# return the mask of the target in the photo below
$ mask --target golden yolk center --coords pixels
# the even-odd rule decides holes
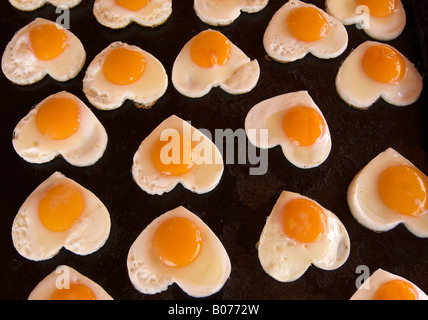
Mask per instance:
[[[357,4],[360,5],[364,5],[368,7],[370,15],[381,18],[389,16],[394,13],[397,9],[397,1],[395,0],[357,0]]]
[[[202,243],[202,240],[200,231],[194,223],[186,218],[176,217],[163,222],[156,230],[153,236],[152,243],[154,252],[165,265],[172,267],[185,267],[195,260],[199,255]]]
[[[283,128],[285,133],[292,143],[297,146],[309,146],[315,143],[322,135],[325,129],[325,124],[323,118],[315,109],[305,106],[297,106],[286,112],[283,118]]]
[[[327,224],[327,219],[323,209],[314,202],[306,199],[295,199],[288,202],[284,207],[282,213],[282,225],[284,233],[289,237],[301,243],[311,243],[320,239],[326,230]]]
[[[41,223],[48,229],[52,231],[59,232],[66,231],[75,223],[82,213],[84,208],[84,198],[78,187],[68,183],[64,183],[53,187],[46,192],[39,202],[38,211]]]
[[[168,140],[164,141],[159,138],[152,151],[152,161],[156,169],[164,175],[180,176],[186,173],[194,166],[195,162],[194,149],[191,141],[181,134],[178,136],[170,136]]]
[[[64,30],[60,28],[53,24],[36,25],[30,30],[29,35],[31,46],[36,57],[41,60],[49,60],[53,59],[57,57],[63,52],[66,47],[68,43],[68,39],[66,34]]]
[[[120,6],[132,11],[137,11],[141,9],[146,6],[149,0],[115,0],[115,3]]]
[[[287,21],[288,28],[291,33],[296,39],[307,42],[311,42],[319,40],[327,35],[329,29],[329,25],[325,17],[321,11],[315,8],[309,7],[303,7],[301,8],[297,8],[291,11]]]
[[[142,53],[135,50],[124,48],[119,48],[111,50],[106,56],[103,67],[104,76],[105,76],[107,80],[114,84],[121,85],[126,85],[131,84],[137,81],[143,75],[146,65],[146,61],[144,56]]]
[[[397,279],[398,280],[393,280],[386,283],[381,286],[377,291],[375,296],[375,300],[418,300],[418,294],[415,288],[411,284],[406,281]]]
[[[229,59],[231,55],[231,44],[229,40],[222,34],[217,31],[209,30],[201,33],[196,36],[193,40],[191,47],[191,57],[194,62],[198,65],[205,68],[209,68],[215,65],[222,65],[226,64]]]
[[[428,209],[427,194],[428,182],[422,173],[415,168],[404,165],[391,167],[382,172],[378,184],[379,195],[384,203],[391,209],[407,216],[418,216],[424,213]]]
[[[404,60],[400,53],[391,47],[386,45],[374,45],[367,49],[362,59],[362,65],[363,69],[368,76],[374,80],[383,83],[393,83],[399,81],[404,75],[406,67]]]
[[[73,135],[78,130],[80,121],[80,112],[79,107],[73,100],[66,98],[54,98],[46,101],[39,106],[36,115],[36,126],[40,133],[53,140],[63,140]]]
[[[74,283],[70,284],[69,288],[57,289],[55,291],[50,298],[50,300],[96,300],[96,299],[95,295],[91,289],[86,286],[82,284],[77,283]]]

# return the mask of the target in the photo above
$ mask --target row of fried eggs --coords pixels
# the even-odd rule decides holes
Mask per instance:
[[[164,290],[174,281],[192,296],[206,296],[218,291],[229,277],[230,261],[220,241],[202,221],[185,208],[179,207],[158,218],[144,230],[132,246],[128,256],[128,271],[132,282],[137,289],[145,293],[154,293]],[[94,195],[76,191],[76,186],[59,173],[55,173],[35,191],[38,196],[30,196],[21,208],[14,222],[13,233],[14,244],[21,255],[33,260],[48,259],[64,247],[78,254],[84,255],[95,251],[103,245],[109,235],[110,223],[108,212]],[[311,264],[327,270],[338,268],[347,260],[350,247],[349,238],[345,228],[335,215],[312,200],[300,195],[284,191],[269,216],[258,245],[259,258],[264,270],[277,280],[287,282],[299,278]],[[107,135],[98,120],[81,101],[65,91],[48,98],[33,109],[17,126],[14,133],[14,148],[28,162],[44,163],[59,154],[72,164],[82,166],[93,164],[102,156],[107,142]],[[265,148],[280,145],[288,159],[298,167],[307,168],[319,165],[327,158],[332,145],[325,119],[307,92],[302,91],[271,98],[256,105],[249,112],[245,122],[246,130],[269,128],[269,145],[261,145],[257,136],[248,135],[249,140],[258,147]],[[387,179],[382,185],[389,186],[397,175],[414,183],[418,192],[426,193],[427,177],[393,149],[388,149],[364,168],[349,187],[348,200],[352,213],[360,223],[372,229],[385,231],[402,222],[419,237],[427,237],[427,232],[423,217],[427,210],[426,200],[421,194],[402,203],[392,203],[381,186],[376,186],[378,180]],[[157,59],[139,48],[116,41],[97,56],[89,66],[84,81],[84,91],[89,101],[99,109],[108,110],[119,107],[126,99],[134,100],[138,106],[149,107],[166,91],[167,81],[165,70]],[[344,63],[337,77],[337,89],[342,98],[355,107],[366,108],[381,96],[391,104],[407,105],[417,100],[422,89],[422,79],[412,64],[394,48],[376,43],[368,42],[355,50]],[[256,85],[260,72],[257,61],[252,61],[218,31],[208,30],[200,34],[183,47],[174,64],[171,82],[184,95],[195,98],[207,94],[213,86],[220,86],[229,93],[236,94],[248,92]],[[265,33],[264,48],[275,61],[288,62],[303,58],[309,52],[321,58],[338,57],[347,47],[347,35],[343,25],[317,7],[298,1],[289,1],[274,16]],[[179,136],[180,151],[188,144],[190,162],[164,167],[158,156],[167,141],[159,145],[161,131],[172,128],[183,131],[187,124],[190,131],[197,132],[207,148],[212,148],[214,157],[221,157],[214,144],[201,133],[176,116],[172,116],[159,125],[143,142],[135,155],[132,171],[135,180],[146,192],[159,194],[169,191],[179,182],[192,191],[202,193],[212,190],[220,179],[223,169],[222,161],[210,167],[197,164],[193,157],[195,147],[183,135]],[[74,77],[83,66],[85,55],[82,45],[70,32],[42,19],[36,19],[26,37],[40,43],[40,33],[48,32],[58,39],[59,47],[75,43],[76,51],[69,53],[81,67],[61,74],[54,73],[62,68],[36,65],[29,73],[38,81],[48,73],[57,80],[64,81]],[[49,61],[53,51],[54,61],[66,51],[31,47],[22,39],[15,44],[13,39],[5,51],[3,69],[7,76],[6,66],[23,51],[26,63],[13,61],[14,71],[36,60]],[[368,91],[355,88],[341,90],[341,79],[346,79],[346,64],[354,76],[356,71],[371,81],[365,88],[381,83],[379,92],[363,97],[363,104],[356,105],[354,93]],[[365,71],[377,64],[366,57],[368,51],[379,59],[379,54],[386,51],[400,67],[399,73],[386,80],[377,78]],[[57,201],[62,188],[81,212],[70,221],[55,221],[52,203]],[[305,39],[312,30],[307,30],[301,39],[298,31],[309,17],[312,21],[315,14],[320,21],[325,34],[334,34],[334,41]],[[159,235],[168,224],[177,224],[181,233],[190,236],[184,249],[166,249],[165,242],[176,243],[172,236]],[[55,117],[55,100],[67,101],[67,130],[49,128],[49,118]],[[137,84],[146,72],[161,83],[157,88],[153,88],[155,80],[141,86],[150,86],[149,97],[141,97]],[[81,130],[90,133],[90,145],[70,143],[70,147],[63,149],[60,142],[79,135]],[[275,20],[286,19],[294,12],[297,29],[289,21],[288,36],[280,33]],[[114,62],[123,59],[132,65],[131,71],[117,72]],[[206,43],[214,43],[222,49],[212,57],[204,53]],[[45,137],[53,141],[53,150],[37,150]],[[299,224],[316,224],[320,230],[306,232],[299,229]],[[106,227],[99,229],[100,234],[90,232],[93,221]],[[373,192],[364,197],[365,190],[378,190],[379,199],[372,200]],[[122,89],[128,87],[129,91],[122,94],[112,89],[112,83]],[[286,223],[285,212],[297,213]],[[364,52],[352,62],[346,63],[359,51]],[[14,38],[19,38],[28,31],[23,28]],[[408,209],[408,202],[415,203],[416,209]],[[38,236],[41,229],[48,232],[45,237]],[[22,142],[22,137],[30,135],[32,140]],[[335,11],[333,0],[326,7]],[[206,79],[205,70],[215,70]],[[386,206],[392,214],[383,217]],[[186,70],[200,70],[190,76]],[[91,209],[86,212],[84,207],[92,202]],[[310,124],[306,131],[295,127],[299,127]],[[173,252],[179,252],[188,258],[178,257]],[[293,45],[289,48],[284,47],[290,42],[290,33]],[[384,173],[393,167],[394,175]],[[40,214],[43,206],[47,206],[46,213]],[[190,278],[196,275],[198,279],[197,284]],[[402,12],[402,5],[400,6],[393,12]],[[80,125],[86,122],[85,129],[80,130]],[[27,79],[27,74],[16,79]],[[45,184],[51,186],[46,189],[41,186]],[[33,230],[28,226],[39,225]],[[101,87],[92,86],[101,82]],[[304,210],[306,217],[299,215]],[[95,155],[88,153],[92,149]]]

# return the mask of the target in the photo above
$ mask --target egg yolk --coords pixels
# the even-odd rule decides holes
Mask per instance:
[[[386,45],[375,45],[369,47],[366,51],[362,59],[362,67],[366,74],[371,78],[376,81],[389,84],[399,81],[404,75],[406,67],[404,60],[400,53],[391,47]]]
[[[307,42],[311,42],[319,40],[327,35],[329,25],[325,17],[320,10],[310,7],[303,7],[292,10],[287,20],[288,28],[291,33],[296,39]]]
[[[149,0],[115,0],[115,3],[120,6],[132,11],[137,11],[141,9],[146,6]]]
[[[39,202],[38,211],[41,223],[48,229],[57,232],[67,231],[77,220],[81,215],[84,208],[84,199],[82,194],[78,187],[68,183],[63,183],[53,187],[46,192]]]
[[[201,33],[194,37],[191,47],[191,57],[194,62],[198,65],[205,68],[209,68],[218,65],[222,65],[226,64],[229,59],[231,55],[231,43],[224,35],[217,31],[212,30],[208,30]]]
[[[95,295],[91,289],[86,286],[82,284],[77,283],[74,283],[70,284],[69,288],[57,289],[55,291],[50,298],[50,300],[96,300],[96,299]]]
[[[369,9],[370,15],[381,18],[389,16],[394,13],[397,9],[397,1],[395,0],[357,0],[357,4],[360,5],[364,5],[368,7]]]
[[[128,85],[133,83],[137,81],[143,75],[146,65],[146,61],[144,56],[142,53],[135,50],[124,48],[116,48],[111,51],[106,55],[103,67],[104,76],[105,76],[107,80],[114,84],[121,85]]]
[[[428,182],[421,172],[414,168],[404,165],[391,167],[382,172],[378,184],[379,195],[384,203],[391,209],[404,215],[411,216],[418,216],[426,212],[428,208],[427,199]]]
[[[57,57],[63,52],[67,45],[68,41],[67,36],[64,30],[53,24],[46,24],[44,25],[38,25],[32,28],[29,33],[30,42],[34,53],[38,59],[43,60],[49,60],[53,59]]]
[[[297,146],[309,146],[315,143],[322,135],[325,129],[325,124],[323,118],[315,109],[304,106],[297,106],[286,112],[283,118],[283,128],[285,133],[292,143]]]
[[[79,107],[74,100],[66,98],[53,98],[42,103],[39,107],[36,114],[36,126],[40,133],[53,140],[63,140],[73,135],[78,130],[80,121],[80,114]]]
[[[191,141],[184,136],[180,134],[179,141],[172,136],[166,141],[158,140],[155,145],[152,151],[152,161],[156,169],[164,175],[181,176],[190,170],[194,165],[194,149]]]
[[[191,221],[182,217],[175,217],[164,222],[158,227],[153,236],[152,243],[154,251],[161,261],[168,266],[173,267],[185,267],[194,261],[199,255],[202,243],[201,233],[197,226]]]
[[[327,219],[323,209],[314,202],[306,199],[295,199],[288,202],[284,207],[282,213],[282,225],[284,233],[289,237],[301,243],[311,243],[315,242],[321,238],[325,231],[327,226]]]
[[[386,283],[381,286],[377,291],[375,296],[375,300],[417,300],[418,296],[416,289],[411,284],[406,281],[401,280],[393,280]]]

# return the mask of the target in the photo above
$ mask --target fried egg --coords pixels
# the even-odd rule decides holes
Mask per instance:
[[[127,99],[132,100],[138,108],[151,108],[159,98],[163,96],[166,91],[168,84],[168,78],[163,65],[159,60],[149,53],[136,46],[120,42],[114,42],[96,56],[90,64],[83,80],[83,90],[90,103],[100,110],[112,110],[121,107]]]
[[[388,148],[367,164],[354,178],[349,186],[347,196],[348,203],[351,213],[360,224],[369,229],[379,232],[388,231],[402,222],[409,231],[418,237],[424,238],[428,236],[428,203],[427,199],[428,177],[418,169],[408,160],[392,148]]]
[[[65,91],[61,91],[46,98],[32,109],[17,125],[14,130],[12,143],[14,148],[18,155],[28,162],[39,164],[48,162],[60,155],[69,163],[75,166],[82,167],[92,165],[98,161],[103,155],[107,146],[108,140],[107,132],[101,123],[92,112],[79,98],[72,94]]]
[[[290,62],[301,59],[310,53],[319,58],[324,59],[334,58],[339,56],[346,50],[348,43],[348,35],[346,30],[342,23],[314,5],[305,3],[297,0],[288,0],[274,15],[268,25],[263,38],[263,43],[265,50],[270,57],[276,61],[283,63]]]
[[[280,145],[285,156],[292,164],[300,168],[312,168],[320,165],[328,158],[332,144],[331,137],[328,125],[321,111],[312,99],[307,91],[299,91],[285,94],[270,98],[259,103],[252,107],[248,113],[245,120],[245,131],[250,142],[257,147],[266,149],[275,147]],[[264,129],[268,131],[268,138],[265,142],[261,138]]]
[[[340,67],[336,79],[336,88],[339,95],[346,103],[353,107],[360,109],[367,109],[380,98],[392,105],[399,106],[406,106],[416,102],[419,98],[423,88],[423,83],[422,78],[414,65],[408,59],[392,46],[372,41],[366,41],[353,50]]]
[[[196,298],[209,296],[219,291],[228,279],[231,271],[231,265],[229,257],[224,247],[218,238],[208,226],[197,215],[181,206],[163,214],[151,222],[141,233],[132,245],[128,254],[127,263],[129,278],[137,290],[145,294],[154,294],[167,290],[168,286],[175,282],[185,293]]]
[[[132,1],[124,0],[96,0],[93,9],[93,13],[99,23],[107,27],[114,29],[124,28],[133,22],[146,27],[156,27],[166,22],[172,12],[172,0],[136,0]]]
[[[402,4],[401,0],[326,0],[326,11],[340,21],[345,25],[357,24],[358,28],[362,28],[367,35],[374,39],[382,41],[387,41],[395,39],[401,34],[405,27],[406,23],[406,13]]]
[[[193,192],[199,194],[206,193],[214,189],[220,181],[224,168],[222,155],[215,144],[204,134],[177,116],[173,115],[166,119],[143,140],[135,154],[133,160],[132,172],[133,178],[140,188],[150,194],[160,195],[173,189],[179,183]]]
[[[12,236],[13,244],[20,255],[30,260],[36,261],[47,260],[58,254],[62,247],[78,255],[87,255],[95,252],[105,244],[110,232],[110,216],[106,207],[93,193],[59,172],[55,172],[32,192],[19,209],[12,226]]]
[[[60,265],[51,273],[42,280],[33,290],[29,295],[28,300],[113,300],[113,298],[98,284],[89,278],[81,274],[71,267],[64,265]]]
[[[252,90],[257,84],[260,74],[260,68],[257,60],[252,60],[235,45],[224,35],[218,31],[209,29],[202,31],[185,44],[174,63],[172,71],[172,82],[177,91],[185,96],[193,98],[198,98],[208,94],[212,87],[219,87],[228,93],[236,95],[246,93]]]
[[[402,277],[384,270],[378,269],[362,284],[351,298],[350,300],[428,300],[428,296],[418,287],[413,283]]]
[[[313,200],[299,194],[283,190],[265,224],[258,243],[258,255],[261,265],[266,273],[276,280],[282,282],[291,282],[300,278],[311,264],[324,270],[333,270],[338,268],[346,262],[350,251],[350,240],[346,229],[337,216]]]
[[[64,82],[76,77],[83,67],[86,60],[86,52],[81,42],[72,32],[53,22],[42,18],[37,18],[32,22],[17,32],[7,46],[2,57],[2,70],[6,77],[12,82],[19,85],[29,85],[39,81],[48,75],[57,81]]]
[[[264,9],[268,3],[268,0],[230,0],[226,1],[220,0],[194,0],[194,9],[198,17],[206,24],[214,26],[222,26],[229,25],[235,21],[240,16],[241,12],[252,13],[258,12]]]
[[[65,8],[72,8],[76,6],[81,3],[82,0],[9,0],[10,3],[16,8],[22,11],[32,11],[37,9],[48,3],[56,7]]]

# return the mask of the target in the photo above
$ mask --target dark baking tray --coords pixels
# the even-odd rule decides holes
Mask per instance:
[[[358,111],[347,106],[336,94],[334,82],[338,68],[348,54],[368,37],[354,26],[348,26],[349,45],[345,53],[336,59],[321,60],[309,55],[297,62],[282,64],[267,59],[262,44],[263,34],[272,16],[285,1],[271,0],[262,13],[243,14],[230,26],[218,28],[252,58],[258,59],[261,69],[260,79],[255,89],[244,95],[232,96],[216,88],[203,98],[191,99],[180,95],[170,82],[166,94],[149,110],[138,109],[129,101],[115,111],[101,111],[91,108],[108,131],[109,141],[105,155],[95,165],[84,168],[73,167],[60,158],[42,165],[28,164],[16,154],[11,144],[13,128],[34,105],[50,94],[63,90],[70,91],[89,104],[82,91],[82,80],[87,66],[99,52],[112,42],[118,40],[137,45],[155,55],[164,65],[170,78],[173,63],[182,46],[195,34],[210,27],[199,21],[193,10],[193,0],[173,1],[173,14],[165,24],[154,29],[132,25],[122,30],[113,31],[98,24],[92,14],[93,1],[86,0],[71,11],[71,31],[81,39],[87,53],[87,63],[78,77],[65,83],[58,83],[48,77],[39,83],[25,87],[13,85],[1,73],[0,78],[1,115],[0,138],[1,145],[0,162],[1,203],[0,228],[0,299],[26,299],[37,283],[61,264],[69,265],[98,283],[116,299],[192,299],[175,284],[157,295],[142,295],[132,285],[127,274],[126,259],[130,245],[147,224],[159,215],[182,204],[202,218],[220,238],[230,256],[232,267],[231,275],[221,291],[205,299],[235,300],[240,299],[349,299],[356,289],[357,267],[365,264],[372,273],[379,268],[404,276],[428,293],[428,240],[415,237],[402,226],[386,233],[375,233],[359,225],[351,215],[346,202],[347,188],[354,175],[374,157],[389,147],[395,148],[423,171],[428,173],[428,101],[426,85],[420,100],[409,107],[398,108],[379,101],[367,111]],[[250,164],[239,164],[235,154],[235,164],[226,164],[221,181],[215,190],[203,195],[194,194],[180,186],[161,196],[150,196],[138,188],[131,176],[132,158],[140,143],[162,120],[175,113],[196,127],[209,129],[213,133],[216,128],[236,130],[243,127],[246,114],[253,105],[273,96],[298,90],[307,90],[322,110],[328,122],[334,144],[328,160],[318,168],[307,170],[298,169],[287,161],[279,147],[269,150],[269,172],[260,176],[249,176]],[[105,245],[96,253],[83,257],[64,250],[48,261],[34,262],[21,257],[13,247],[11,239],[11,226],[18,209],[31,192],[54,171],[59,171],[80,183],[97,195],[109,209],[112,225],[110,236]],[[347,228],[351,241],[351,251],[348,261],[338,270],[326,271],[311,266],[301,278],[291,283],[281,283],[266,275],[258,261],[256,245],[266,219],[282,190],[294,191],[315,199],[338,216]],[[413,62],[424,77],[427,70],[427,2],[403,0],[407,15],[407,24],[403,34],[397,40],[389,41]],[[32,12],[19,12],[6,1],[0,1],[0,47],[2,52],[16,31],[37,17],[56,20],[55,8],[49,5]],[[324,0],[307,1],[325,9]]]

